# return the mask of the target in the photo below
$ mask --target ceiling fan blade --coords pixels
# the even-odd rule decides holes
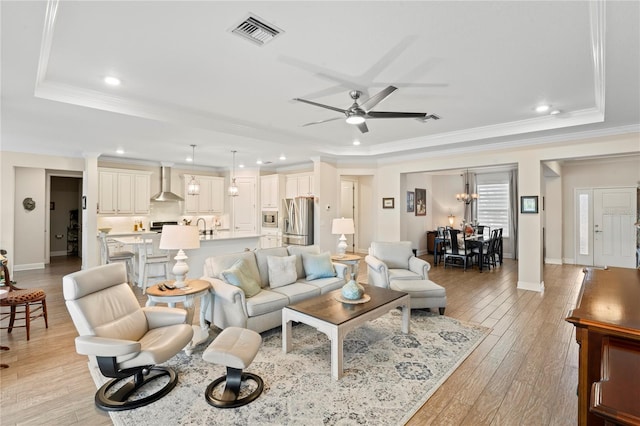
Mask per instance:
[[[328,109],[345,114],[346,114],[346,110],[327,105],[318,103],[311,101],[299,98],[294,98],[293,100],[305,103],[323,108]]]
[[[389,86],[378,93],[362,103],[360,106],[363,110],[367,112],[387,97],[397,89],[395,86]]]
[[[371,111],[366,113],[366,118],[376,118],[374,119],[381,118],[425,118],[428,113],[408,112],[393,112],[375,111]]]
[[[365,121],[362,123],[356,125],[361,132],[362,133],[366,133],[368,132],[368,128]]]
[[[307,123],[302,125],[302,127],[310,126],[311,125],[320,124],[331,121],[338,120],[342,120],[345,118],[343,117],[336,117],[328,119],[313,122]]]

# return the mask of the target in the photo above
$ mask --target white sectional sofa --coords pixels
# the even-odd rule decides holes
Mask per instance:
[[[330,262],[329,253],[320,253],[319,246],[291,246],[256,250],[211,257],[205,260],[203,280],[211,282],[214,294],[214,304],[207,314],[207,319],[216,326],[222,329],[232,326],[246,328],[259,332],[265,331],[281,325],[282,317],[281,310],[287,305],[340,288],[346,283],[347,265]],[[327,261],[336,276],[327,276]],[[248,281],[257,281],[256,285],[238,286]]]

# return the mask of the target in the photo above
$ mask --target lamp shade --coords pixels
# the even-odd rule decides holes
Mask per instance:
[[[332,234],[338,235],[345,234],[355,234],[354,222],[352,218],[339,218],[333,219],[332,226]]]
[[[165,250],[195,249],[200,247],[200,242],[198,229],[196,226],[174,225],[163,225],[159,248]]]

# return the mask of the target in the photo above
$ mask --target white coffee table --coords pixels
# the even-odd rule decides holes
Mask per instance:
[[[365,285],[365,292],[371,299],[365,303],[357,304],[346,304],[336,300],[335,296],[340,294],[341,290],[337,290],[282,308],[282,336],[283,352],[287,353],[291,351],[292,343],[292,321],[300,322],[315,328],[328,336],[331,342],[331,375],[336,381],[343,376],[343,344],[344,338],[348,333],[366,322],[377,318],[398,307],[402,307],[402,324],[401,329],[403,333],[409,333],[410,307],[410,296],[406,293],[388,289]]]

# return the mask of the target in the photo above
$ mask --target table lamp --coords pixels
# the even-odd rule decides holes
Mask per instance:
[[[172,270],[172,272],[175,277],[175,286],[178,288],[184,288],[186,285],[185,281],[189,268],[186,262],[188,258],[183,250],[190,249],[196,249],[200,247],[200,242],[198,229],[196,226],[176,225],[163,225],[159,248],[163,250],[179,250],[175,258],[176,262]]]
[[[332,234],[336,235],[340,235],[337,250],[338,257],[342,258],[345,254],[347,246],[345,234],[355,234],[354,223],[353,218],[343,218],[337,219],[333,219],[332,226]]]

